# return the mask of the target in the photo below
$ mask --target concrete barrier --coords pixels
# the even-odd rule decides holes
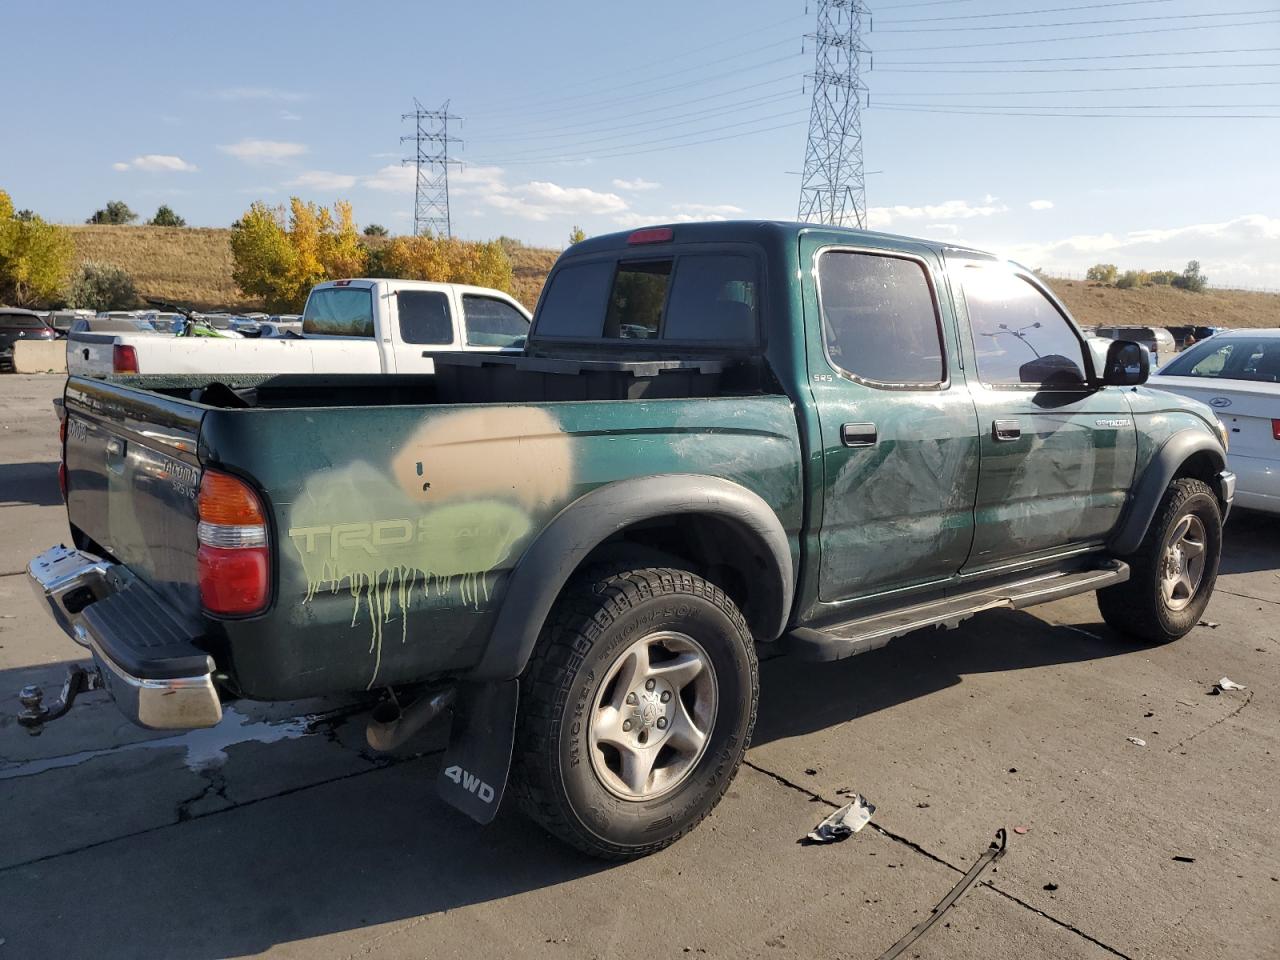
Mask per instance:
[[[13,364],[15,373],[66,373],[66,340],[59,339],[51,341],[14,341]]]

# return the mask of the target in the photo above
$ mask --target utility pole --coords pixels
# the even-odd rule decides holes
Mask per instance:
[[[450,114],[448,100],[437,110],[426,110],[415,97],[415,112],[402,114],[402,120],[414,120],[416,132],[400,137],[402,143],[411,142],[415,145],[414,156],[402,159],[402,164],[413,164],[416,168],[414,223],[414,236],[433,232],[452,237],[448,187],[449,165],[460,166],[460,161],[449,157],[449,144],[461,145],[462,141],[448,135],[448,124],[450,120],[460,121],[460,117]]]
[[[817,31],[807,37],[815,42],[815,70],[808,76],[814,87],[797,218],[802,221],[866,228],[866,205],[861,122],[861,99],[867,89],[860,79],[864,56],[871,53],[862,41],[863,17],[870,15],[860,0],[818,0]]]

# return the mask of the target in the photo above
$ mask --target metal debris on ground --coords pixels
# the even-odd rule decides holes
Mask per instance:
[[[1234,691],[1245,690],[1246,687],[1235,682],[1224,676],[1215,684],[1211,693],[1215,695],[1225,692]]]
[[[902,955],[903,951],[927,931],[960,897],[973,883],[986,867],[1002,857],[1006,851],[1006,832],[1004,828],[1000,828],[987,849],[975,862],[966,874],[932,910],[927,918],[915,926],[901,939],[880,956],[877,960],[892,960]]]
[[[1147,745],[1146,740],[1139,738],[1130,736],[1126,738],[1127,741],[1137,746],[1144,747]]]
[[[841,841],[859,831],[869,822],[876,807],[860,795],[856,795],[852,801],[836,810],[822,821],[799,842],[805,845],[830,843]]]

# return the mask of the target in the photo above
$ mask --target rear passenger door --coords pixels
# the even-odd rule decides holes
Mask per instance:
[[[1095,548],[1107,538],[1119,519],[1136,467],[1136,431],[1124,388],[1089,386],[1085,343],[1065,312],[1032,275],[1001,262],[957,253],[947,255],[951,285],[969,327],[966,348],[974,359],[968,372],[981,432],[981,476],[977,496],[973,550],[964,573],[983,573],[1020,561],[1033,561]]]
[[[862,600],[892,590],[941,584],[957,575],[970,550],[979,465],[976,414],[958,363],[955,318],[934,281],[939,262],[926,247],[915,253],[842,244],[816,233],[801,236],[810,383],[821,429],[823,486],[819,599],[828,603]]]

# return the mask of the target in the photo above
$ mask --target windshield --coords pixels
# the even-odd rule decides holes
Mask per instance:
[[[1230,379],[1271,383],[1280,382],[1280,338],[1269,338],[1241,336],[1227,339],[1210,339],[1197,344],[1177,356],[1159,371],[1159,375],[1211,379]]]
[[[372,294],[370,288],[340,287],[328,287],[313,290],[307,301],[302,320],[302,329],[305,334],[373,338],[374,326]]]

